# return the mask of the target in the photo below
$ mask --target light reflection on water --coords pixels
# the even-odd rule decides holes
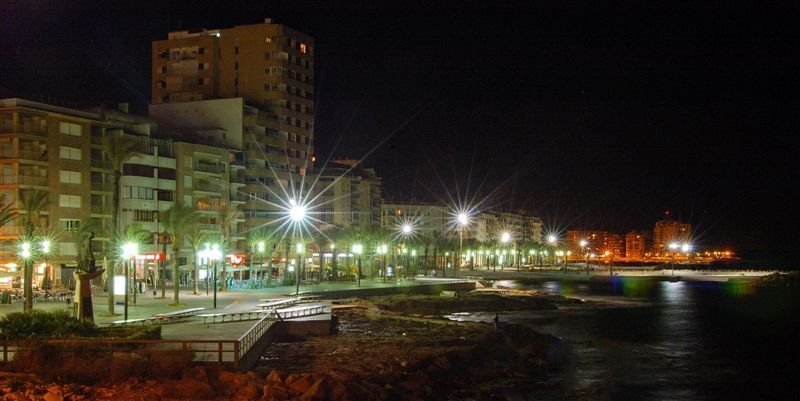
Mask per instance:
[[[592,400],[703,400],[800,399],[800,393],[792,387],[800,378],[792,355],[796,354],[795,338],[800,311],[797,293],[793,291],[773,293],[756,291],[750,284],[679,281],[675,282],[641,279],[615,279],[604,282],[577,283],[562,281],[546,281],[524,284],[506,281],[504,287],[519,289],[533,289],[547,293],[587,299],[587,304],[554,310],[499,313],[500,321],[525,324],[540,332],[560,337],[567,345],[567,361],[557,376],[563,383],[559,391],[533,395],[539,399]],[[491,322],[495,313],[469,313],[448,316],[456,320]]]

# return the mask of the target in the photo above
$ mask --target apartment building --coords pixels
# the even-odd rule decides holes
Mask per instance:
[[[282,216],[283,210],[293,198],[302,198],[308,195],[306,172],[313,167],[314,79],[314,41],[310,36],[268,19],[262,23],[207,30],[170,32],[166,40],[152,42],[152,103],[149,115],[161,123],[209,140],[214,140],[233,150],[243,151],[243,171],[236,173],[244,176],[244,184],[232,198],[244,202],[244,212],[247,223],[244,231],[276,228],[275,221]]]
[[[419,203],[407,203],[383,202],[380,208],[380,226],[388,230],[395,231],[400,234],[403,225],[410,224],[413,230],[412,235],[417,238],[438,238],[444,235],[453,234],[455,227],[452,213],[448,208],[439,205]],[[465,234],[470,230],[465,230]]]
[[[690,243],[692,238],[692,228],[691,224],[681,222],[671,219],[668,214],[666,218],[656,222],[653,229],[651,252],[657,257],[665,257],[670,253],[669,244],[674,242],[679,243]]]
[[[324,167],[312,172],[306,186],[313,186],[312,191],[316,199],[313,217],[322,222],[321,230],[329,226],[334,226],[342,228],[365,228],[369,226],[378,226],[381,222],[381,180],[373,169],[357,167],[357,162],[350,160],[331,161]]]
[[[645,231],[640,231],[634,230],[629,232],[625,236],[625,258],[631,261],[642,261],[647,259],[648,255],[648,241],[649,234]]]

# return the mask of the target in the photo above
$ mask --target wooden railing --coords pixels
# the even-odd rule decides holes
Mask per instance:
[[[186,350],[193,352],[193,361],[200,362],[230,363],[238,367],[241,353],[240,348],[240,341],[236,340],[121,340],[87,339],[85,340],[48,340],[48,344],[62,344],[66,346],[81,347],[89,347],[112,354],[116,352],[138,352]],[[23,342],[5,341],[0,341],[0,362],[11,362],[17,353],[30,346]]]

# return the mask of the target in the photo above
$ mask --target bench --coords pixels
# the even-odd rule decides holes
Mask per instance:
[[[269,313],[269,311],[261,310],[255,310],[251,311],[227,312],[194,315],[203,318],[203,324],[207,324],[209,319],[210,319],[212,323],[216,323],[218,318],[224,323],[229,317],[231,321],[239,321],[260,319],[264,314]]]
[[[131,324],[140,323],[143,325],[147,323],[151,322],[154,320],[151,318],[135,318],[137,319],[118,320],[111,323],[113,325],[124,325]]]
[[[257,304],[256,306],[263,309],[274,309],[281,306],[288,306],[296,304],[299,300],[292,298],[284,298],[286,299],[269,300],[265,300],[269,302]]]
[[[326,304],[319,304],[315,305],[300,305],[287,308],[279,309],[275,311],[276,315],[282,320],[287,319],[308,316],[320,314],[325,313]]]
[[[167,318],[167,319],[175,317],[181,317],[190,316],[195,314],[206,309],[202,307],[198,307],[196,308],[192,308],[170,312],[164,313],[159,313],[154,315],[154,317],[159,318]]]

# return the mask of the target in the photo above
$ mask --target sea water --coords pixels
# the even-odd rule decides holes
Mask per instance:
[[[521,289],[529,289],[586,300],[583,304],[550,311],[500,312],[501,322],[525,324],[540,332],[553,335],[564,340],[564,358],[559,368],[551,372],[552,383],[558,383],[528,396],[533,399],[596,400],[800,400],[800,297],[797,289],[758,288],[751,282],[666,281],[648,278],[614,277],[606,281],[576,282],[554,280],[522,283],[508,281],[503,285]],[[453,319],[490,321],[495,317],[494,312],[452,315]]]

